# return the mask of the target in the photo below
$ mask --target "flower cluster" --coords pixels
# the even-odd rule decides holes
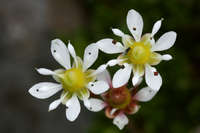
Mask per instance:
[[[123,129],[125,125],[127,125],[129,121],[127,115],[135,114],[140,108],[137,102],[147,102],[153,98],[159,90],[162,84],[162,78],[154,66],[159,64],[163,60],[171,60],[172,56],[168,54],[162,55],[156,52],[166,50],[174,45],[176,38],[176,33],[172,31],[168,32],[163,35],[155,42],[154,35],[159,31],[163,19],[157,21],[154,25],[151,33],[147,33],[142,36],[143,24],[143,20],[140,14],[133,9],[128,12],[127,19],[127,26],[133,36],[124,33],[118,29],[112,29],[114,34],[122,38],[122,43],[116,41],[110,38],[106,38],[87,46],[84,53],[83,60],[77,56],[73,46],[69,42],[67,47],[61,40],[56,39],[51,42],[51,52],[54,58],[63,68],[55,70],[51,70],[44,68],[37,69],[38,73],[45,75],[49,75],[53,77],[57,83],[43,82],[38,83],[29,89],[29,93],[33,96],[40,99],[45,99],[50,97],[62,90],[60,97],[49,105],[49,111],[56,109],[61,103],[66,106],[66,118],[70,121],[74,121],[78,116],[81,110],[80,104],[79,100],[83,101],[84,106],[90,111],[97,112],[105,109],[105,115],[109,118],[113,119],[113,123],[120,129]],[[99,50],[108,54],[115,54],[120,53],[117,59],[113,59],[95,69],[90,69],[98,57]],[[118,65],[122,67],[116,72],[112,79],[106,67],[112,67]],[[143,79],[144,76],[147,85],[148,86],[140,89],[139,86]],[[126,87],[131,76],[132,72],[132,87],[130,88]],[[73,57],[73,63],[69,60]]]

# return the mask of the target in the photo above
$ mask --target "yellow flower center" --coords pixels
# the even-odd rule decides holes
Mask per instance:
[[[134,42],[134,43],[130,48],[130,49],[127,54],[130,61],[134,64],[146,64],[144,63],[148,62],[149,59],[151,54],[150,47],[150,45],[146,44],[143,43],[145,42]]]
[[[86,77],[84,73],[81,69],[75,68],[71,68],[73,69],[66,70],[63,74],[62,73],[61,80],[64,90],[72,92],[77,92],[81,90],[81,89],[85,87],[86,83]]]

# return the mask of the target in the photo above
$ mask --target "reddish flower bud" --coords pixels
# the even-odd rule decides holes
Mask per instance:
[[[130,104],[131,100],[131,95],[129,90],[124,86],[119,88],[114,88],[110,89],[110,90],[107,94],[106,99],[109,105],[114,108],[123,109],[125,108]]]

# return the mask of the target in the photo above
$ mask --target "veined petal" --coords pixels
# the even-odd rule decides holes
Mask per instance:
[[[69,52],[73,58],[76,65],[77,67],[78,65],[78,63],[76,53],[74,48],[70,42],[69,40],[68,44],[68,48]]]
[[[154,90],[157,91],[159,90],[162,84],[162,79],[160,75],[156,70],[155,72],[155,68],[151,67],[150,65],[146,64],[145,69],[145,79],[148,86]]]
[[[129,11],[127,15],[127,25],[130,31],[137,42],[140,41],[141,35],[142,35],[143,25],[143,20],[141,15],[136,11],[132,9],[130,10]]]
[[[112,82],[114,88],[117,88],[122,86],[126,84],[128,81],[130,77],[132,69],[132,66],[129,64],[125,63],[124,66],[124,68],[119,69],[114,75]]]
[[[88,87],[91,92],[97,95],[101,94],[105,92],[109,89],[109,87],[108,83],[107,83],[104,81],[97,81],[95,82],[90,82],[87,87]]]
[[[55,110],[61,103],[61,99],[58,99],[54,101],[49,105],[49,111]]]
[[[62,89],[62,85],[54,83],[48,82],[41,82],[37,84],[36,84],[32,87],[29,89],[29,93],[33,96],[40,99],[45,99],[50,97]]]
[[[127,125],[129,121],[126,115],[122,114],[117,115],[114,119],[113,122],[114,126],[115,124],[121,131],[125,126],[126,125]]]
[[[177,35],[176,32],[172,31],[168,32],[161,36],[158,40],[154,46],[153,44],[152,51],[161,51],[166,50],[172,47],[174,44],[176,40]]]
[[[99,41],[96,43],[101,51],[106,52],[104,53],[111,54],[120,53],[124,52],[125,49],[124,48],[120,42],[116,42],[115,40],[107,38],[108,39],[103,39]]]
[[[40,68],[36,69],[39,74],[44,75],[53,75],[57,74],[53,71],[45,68]]]
[[[87,109],[93,112],[98,112],[102,110],[106,105],[104,102],[105,101],[99,100],[101,99],[92,98],[90,99],[89,100],[90,106],[86,106]]]
[[[156,95],[157,91],[154,91],[156,90],[149,88],[151,87],[145,87],[143,88],[137,92],[135,96],[134,97],[135,99],[142,102],[146,102],[149,101]]]
[[[72,121],[76,120],[76,118],[77,118],[79,114],[81,109],[79,101],[76,95],[74,94],[71,99],[68,100],[66,104],[67,107],[66,112],[66,117],[69,121],[73,122]]]
[[[68,69],[71,68],[70,57],[68,50],[66,46],[61,40],[57,39],[53,40],[51,42],[51,52],[56,61],[61,64],[64,68]]]
[[[163,18],[159,20],[154,24],[151,35],[153,37],[159,30],[161,26],[163,19]]]
[[[111,77],[110,78],[110,73],[106,70],[101,73],[97,75],[97,80],[99,81],[103,81],[109,84],[112,84]]]
[[[84,68],[83,69],[85,70],[89,68],[94,63],[98,57],[98,50],[99,52],[98,47],[94,42],[93,44],[91,44],[88,46],[87,47],[85,50],[84,55],[84,59],[83,64],[84,62],[83,66]]]
[[[122,37],[124,34],[122,31],[116,28],[115,28],[113,29],[112,30],[113,34],[115,34],[117,36]]]

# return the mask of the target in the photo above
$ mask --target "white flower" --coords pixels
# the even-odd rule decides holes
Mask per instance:
[[[104,101],[100,99],[94,98],[90,98],[89,100],[91,105],[87,107],[88,109],[89,110],[93,112],[98,112],[104,109],[105,108],[106,110],[112,108],[113,109],[108,112],[106,111],[106,115],[112,116],[108,118],[113,118],[113,124],[115,125],[121,130],[127,125],[129,121],[127,115],[126,117],[127,112],[126,109],[123,109],[115,107],[109,103],[106,99],[107,98],[103,98],[104,100]],[[136,101],[145,102],[150,101],[156,94],[158,92],[148,87],[145,87],[141,89],[131,98],[132,102]],[[113,89],[111,81],[111,78],[109,73],[106,69],[105,71],[98,75],[97,74],[97,79],[100,80],[104,81],[110,86],[110,90],[106,93],[108,93]],[[128,112],[128,114],[134,114],[138,112],[140,108],[140,106],[136,104],[137,105],[133,106],[132,105],[131,103],[129,108],[132,107],[132,112]],[[116,112],[118,111],[119,113]],[[114,89],[116,89],[115,87]],[[129,106],[128,104],[127,106]],[[107,114],[108,113],[110,114]]]
[[[112,29],[113,33],[118,36],[122,38],[123,46],[121,43],[109,38],[103,39],[96,43],[100,50],[108,54],[112,54],[121,53],[121,55],[116,59],[111,60],[107,63],[109,66],[113,66],[117,64],[125,66],[124,68],[117,71],[114,76],[112,81],[115,88],[122,86],[127,83],[130,78],[132,70],[134,75],[132,79],[132,84],[136,87],[140,81],[141,83],[142,77],[145,72],[145,79],[148,86],[156,91],[159,90],[162,83],[162,79],[160,75],[157,71],[153,66],[159,64],[163,60],[168,60],[172,59],[171,55],[165,54],[167,55],[161,55],[155,52],[160,51],[166,50],[170,48],[174,45],[176,38],[176,33],[172,31],[168,32],[163,35],[155,42],[154,35],[157,33],[161,26],[162,19],[156,22],[153,27],[152,32],[144,35],[141,38],[143,27],[143,20],[140,14],[136,11],[132,9],[128,13],[127,18],[127,22],[128,28],[132,34],[133,37],[124,33],[118,29]]]
[[[98,56],[98,47],[94,44],[89,45],[85,50],[83,62],[79,56],[77,56],[73,47],[69,41],[67,49],[66,45],[60,40],[56,39],[51,42],[51,50],[52,54],[56,61],[62,65],[65,69],[60,69],[53,71],[48,69],[42,68],[37,69],[38,72],[43,75],[51,75],[59,83],[43,82],[39,83],[35,85],[29,89],[29,93],[33,96],[40,99],[45,99],[50,97],[61,90],[63,91],[60,98],[51,103],[49,107],[49,111],[56,109],[61,103],[66,105],[66,116],[69,121],[74,121],[78,116],[81,110],[80,105],[78,98],[84,101],[85,106],[90,106],[89,98],[90,94],[89,89],[93,93],[98,95],[108,90],[109,88],[108,84],[103,81],[99,81],[101,80],[96,81],[96,75],[101,72],[105,69],[105,65],[100,66],[97,70],[88,69],[96,60]],[[74,60],[74,62],[71,66],[70,53]]]

